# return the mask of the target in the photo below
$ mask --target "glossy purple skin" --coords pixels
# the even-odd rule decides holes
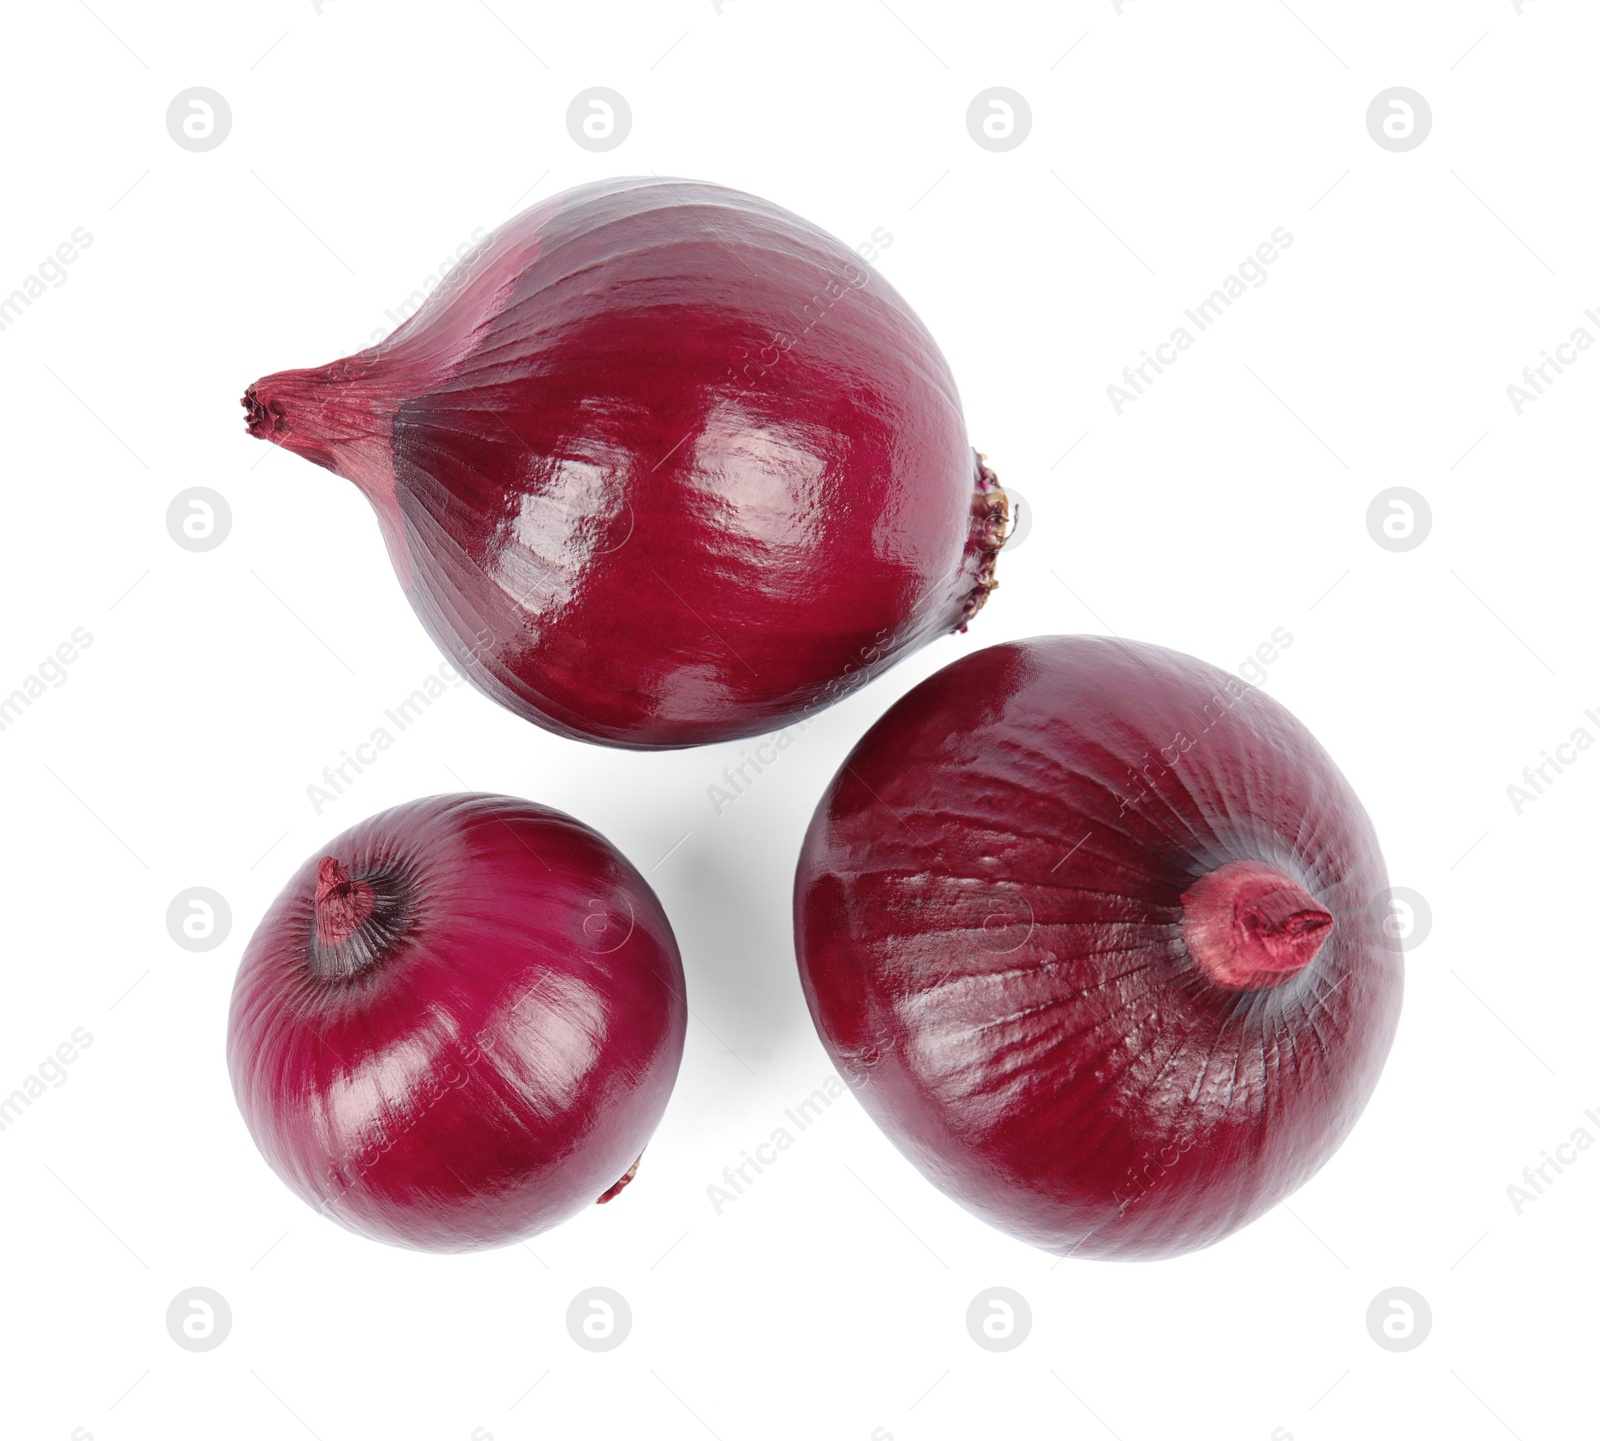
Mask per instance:
[[[228,1062],[236,1097],[255,1142],[278,1175],[307,1202],[351,1230],[396,1245],[431,1251],[466,1251],[523,1240],[596,1203],[636,1162],[664,1112],[681,1058],[687,1012],[680,958],[668,920],[644,878],[596,832],[560,812],[500,795],[448,795],[410,802],[356,825],[303,864],[268,912],[246,949],[235,984],[228,1032]],[[326,854],[405,899],[387,912],[403,935],[385,958],[350,979],[319,978],[314,909],[318,862]]]
[[[632,748],[679,747],[769,732],[846,695],[928,640],[964,626],[988,593],[1005,522],[1005,496],[969,446],[955,383],[934,341],[901,297],[856,254],[810,223],[751,195],[697,182],[620,178],[571,189],[513,219],[383,345],[330,366],[264,377],[246,395],[251,431],[353,479],[373,502],[408,597],[431,635],[479,688],[519,715],[564,735]]]
[[[1161,647],[1098,638],[1054,637],[996,646],[962,658],[907,693],[856,746],[821,801],[804,844],[794,894],[797,944],[805,995],[824,1044],[877,1123],[932,1182],[990,1223],[1042,1249],[1082,1257],[1147,1260],[1210,1245],[1266,1211],[1312,1175],[1341,1144],[1372,1092],[1399,1021],[1402,961],[1382,932],[1385,868],[1367,814],[1329,757],[1293,715],[1231,674]],[[1332,914],[1334,925],[1306,968],[1273,990],[1230,990],[1208,980],[1184,947],[1181,894],[1201,875],[1240,859],[1276,866]]]

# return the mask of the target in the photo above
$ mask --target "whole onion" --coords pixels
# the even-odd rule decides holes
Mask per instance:
[[[823,1041],[879,1125],[932,1182],[992,1224],[1046,1250],[1095,1258],[1156,1258],[1210,1245],[1262,1213],[1313,1175],[1344,1139],[1371,1094],[1399,1021],[1402,962],[1383,932],[1386,872],[1367,814],[1325,751],[1285,709],[1231,674],[1161,647],[1095,638],[1047,638],[991,647],[944,668],[894,705],[847,758],[815,813],[800,860],[794,901],[804,991]]]
[[[934,637],[965,626],[987,595],[1005,528],[1006,496],[968,443],[955,383],[932,338],[900,296],[853,252],[816,227],[764,200],[704,183],[618,178],[569,190],[509,221],[383,344],[331,365],[270,375],[248,388],[248,429],[353,481],[371,501],[408,598],[440,648],[464,661],[472,683],[520,716],[567,736],[636,748],[678,747],[768,732],[842,697]]]
[[[302,1198],[351,1230],[391,1243],[430,1251],[459,1251],[503,1245],[542,1231],[625,1186],[668,1101],[681,1057],[686,1021],[684,979],[672,929],[645,879],[596,832],[558,811],[498,795],[449,795],[414,801],[372,817],[344,833],[299,869],[262,921],[245,951],[235,984],[228,1030],[228,1062],[236,1097],[255,1142],[275,1171]]]

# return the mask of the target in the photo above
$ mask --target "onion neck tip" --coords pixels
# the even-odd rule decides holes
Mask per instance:
[[[402,401],[403,379],[365,353],[325,367],[281,372],[260,378],[248,387],[242,399],[248,434],[278,446],[354,482],[376,505],[393,504],[395,479],[391,440],[394,416]]]
[[[257,385],[251,384],[240,402],[246,412],[247,432],[255,437],[264,439],[283,427],[283,414],[281,406],[273,406],[259,396]]]
[[[1253,861],[1230,862],[1196,879],[1182,895],[1182,934],[1190,955],[1206,977],[1223,988],[1238,990],[1269,989],[1286,983],[1312,962],[1333,926],[1333,915],[1294,880],[1276,867]]]
[[[317,884],[314,896],[314,910],[318,942],[328,946],[339,946],[358,931],[374,909],[375,899],[372,887],[352,877],[348,867],[329,855],[319,862]]]

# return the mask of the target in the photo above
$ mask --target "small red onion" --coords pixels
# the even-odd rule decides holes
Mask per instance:
[[[1007,516],[1004,492],[968,443],[955,383],[934,341],[894,288],[833,237],[779,207],[743,193],[685,180],[617,179],[571,189],[510,221],[383,344],[337,363],[263,377],[245,395],[250,431],[351,479],[372,502],[405,592],[430,634],[484,692],[524,718],[568,736],[638,749],[684,746],[770,732],[847,694],[933,638],[964,626],[988,594]]]
[[[399,1246],[458,1252],[507,1244],[547,1229],[626,1185],[669,1100],[687,1024],[684,979],[671,926],[646,881],[602,836],[561,812],[500,795],[452,795],[414,801],[372,817],[341,835],[296,873],[253,934],[236,978],[229,1023],[228,1060],[236,1097],[255,1142],[275,1171],[302,1198],[352,1230]]]
[[[931,1181],[980,1216],[1025,1241],[1064,1255],[1130,1259],[1169,1256],[1211,1244],[1264,1212],[1308,1179],[1343,1141],[1373,1090],[1399,1021],[1402,961],[1382,932],[1385,869],[1370,822],[1344,778],[1307,730],[1277,703],[1224,671],[1157,646],[1077,636],[999,645],[962,658],[913,689],[870,730],[832,781],[805,840],[794,895],[797,945],[805,994],[824,1043],[878,1124]]]

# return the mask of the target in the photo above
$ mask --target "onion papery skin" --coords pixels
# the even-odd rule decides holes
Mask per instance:
[[[557,811],[505,796],[466,794],[420,799],[374,816],[342,834],[299,869],[265,916],[244,953],[233,991],[226,1052],[236,1098],[255,1143],[277,1174],[309,1204],[353,1231],[399,1246],[440,1253],[484,1249],[526,1239],[593,1205],[628,1175],[663,1115],[680,1063],[687,1016],[682,966],[669,922],[644,878],[596,831]]]
[[[991,647],[958,660],[910,691],[864,736],[822,797],[802,849],[795,890],[796,941],[804,993],[823,1043],[878,1125],[935,1185],[994,1226],[1048,1251],[1085,1258],[1158,1259],[1214,1244],[1305,1183],[1343,1141],[1372,1093],[1399,1021],[1403,967],[1382,932],[1385,868],[1368,815],[1325,751],[1286,709],[1234,676],[1169,649],[1095,637],[1049,637]],[[1257,932],[1221,963],[1216,891],[1231,886]]]
[[[569,737],[638,749],[681,747],[770,732],[841,698],[933,638],[964,627],[990,591],[1008,514],[1003,489],[969,444],[955,382],[933,339],[898,293],[854,252],[803,219],[750,195],[699,182],[623,178],[571,189],[509,221],[381,345],[330,365],[263,377],[245,395],[250,431],[351,479],[372,502],[405,592],[431,636],[481,690],[522,717]]]

